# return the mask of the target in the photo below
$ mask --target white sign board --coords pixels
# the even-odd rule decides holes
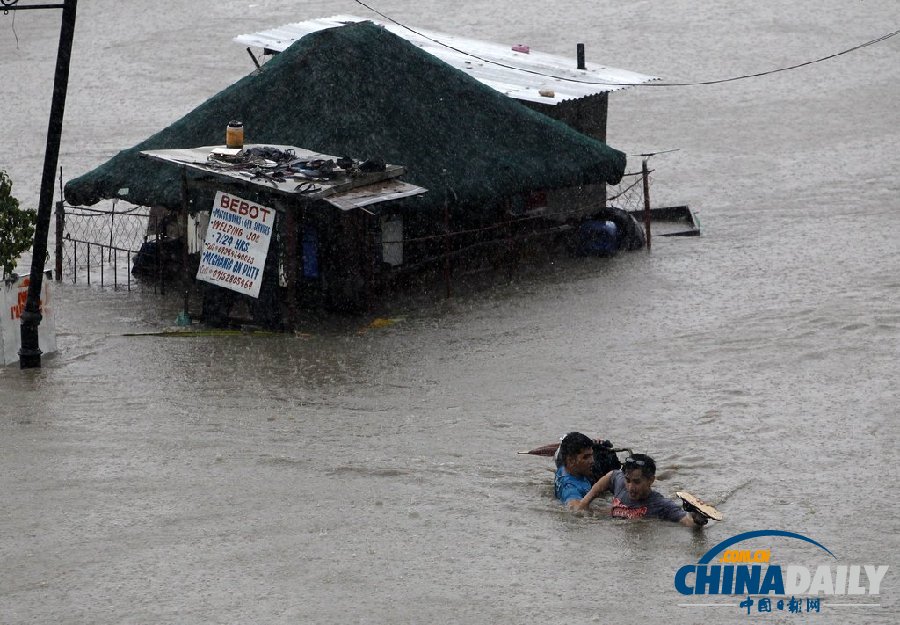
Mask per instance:
[[[21,346],[21,316],[25,306],[30,278],[29,276],[21,276],[17,280],[0,282],[0,312],[2,316],[0,323],[0,348],[5,366],[19,361],[18,352]],[[44,355],[57,351],[55,329],[55,321],[53,303],[50,296],[50,281],[46,275],[42,282],[42,290],[40,304],[42,319],[38,327],[38,336],[39,348]]]
[[[276,212],[271,209],[220,191],[216,194],[207,229],[196,279],[258,298]]]

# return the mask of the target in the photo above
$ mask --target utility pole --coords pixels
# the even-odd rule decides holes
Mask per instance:
[[[0,0],[0,6],[5,14],[12,10],[62,9],[61,27],[44,162],[32,256],[32,264],[26,302],[21,318],[20,369],[41,367],[41,352],[39,348],[38,327],[42,319],[40,308],[40,296],[42,288],[53,197],[54,178],[58,160],[73,38],[75,25],[77,0],[64,0],[64,4],[48,4],[18,5],[19,0]]]

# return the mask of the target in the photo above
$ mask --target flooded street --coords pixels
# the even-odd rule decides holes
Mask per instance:
[[[640,167],[640,153],[678,149],[652,158],[654,204],[689,204],[703,223],[703,237],[653,239],[653,249],[605,259],[564,259],[443,298],[398,302],[382,313],[396,324],[369,330],[370,317],[315,321],[299,336],[134,336],[172,328],[181,304],[177,297],[56,283],[58,350],[36,370],[0,367],[0,623],[744,623],[748,622],[895,623],[900,619],[900,507],[893,496],[899,475],[900,231],[899,37],[793,71],[710,86],[638,88],[610,95],[609,144],[629,154],[628,172]],[[896,2],[762,2],[589,4],[497,3],[383,0],[372,6],[409,25],[574,56],[575,42],[586,43],[588,60],[662,77],[665,83],[697,82],[759,72],[824,57],[900,28]],[[372,16],[354,2],[119,1],[80,2],[60,163],[66,179],[80,175],[174,121],[253,68],[233,35],[336,13]],[[838,597],[817,614],[750,614],[738,607],[680,607],[704,601],[675,592],[674,573],[732,535],[765,528],[799,533],[823,543],[842,564],[890,565],[878,596]],[[624,522],[564,512],[553,498],[551,462],[515,452],[551,442],[572,429],[653,455],[662,470],[656,487],[667,496],[686,488],[715,504],[727,518],[699,533],[659,521]],[[60,22],[53,10],[0,15],[0,77],[5,124],[0,159],[23,206],[36,206]],[[802,544],[775,539],[771,551],[780,563],[820,564]]]

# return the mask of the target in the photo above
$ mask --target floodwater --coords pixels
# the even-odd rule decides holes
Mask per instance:
[[[180,303],[159,296],[66,285],[58,287],[58,352],[38,370],[0,369],[0,623],[670,623],[749,622],[894,623],[900,620],[898,450],[900,323],[899,36],[876,45],[793,71],[712,86],[638,88],[610,96],[610,143],[630,154],[679,149],[653,158],[655,204],[689,203],[703,222],[702,238],[655,238],[653,249],[606,260],[561,261],[443,301],[437,297],[387,311],[398,323],[363,331],[370,318],[314,323],[306,335],[173,338],[126,335],[170,328]],[[408,24],[574,56],[575,42],[585,42],[589,59],[685,83],[755,73],[825,56],[898,29],[896,0],[624,3],[458,2],[379,0],[374,6]],[[253,68],[233,35],[318,16],[369,13],[355,2],[96,1],[80,3],[60,165],[67,179],[82,173],[176,119]],[[736,533],[769,529],[801,533],[831,549],[839,564],[890,565],[878,595],[825,598],[820,613],[746,613],[732,596],[681,596],[672,585],[676,570]],[[667,495],[685,487],[718,505],[727,518],[699,533],[661,522],[626,522],[567,514],[553,502],[548,461],[514,452],[549,442],[572,428],[653,454],[663,470],[656,486]],[[0,159],[24,205],[36,206],[60,17],[54,11],[25,11],[0,17],[0,101],[4,115]],[[773,562],[818,566],[824,553],[797,540],[769,538]]]

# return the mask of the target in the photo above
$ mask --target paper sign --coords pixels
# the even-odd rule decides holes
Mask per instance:
[[[258,297],[275,218],[274,210],[220,191],[216,194],[201,255],[197,278],[212,284],[254,297]]]
[[[0,350],[5,365],[19,362],[18,352],[21,346],[21,315],[24,310],[30,281],[29,276],[22,276],[15,280],[0,282],[0,301],[2,316],[0,323]],[[42,282],[41,298],[39,303],[42,319],[38,327],[38,345],[43,355],[57,351],[55,329],[55,320],[50,290],[49,276],[45,276]]]

